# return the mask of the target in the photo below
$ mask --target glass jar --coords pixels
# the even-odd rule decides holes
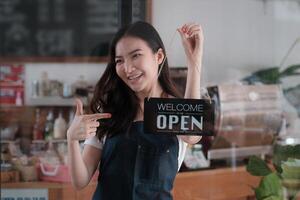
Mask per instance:
[[[273,162],[276,169],[280,174],[282,179],[283,195],[285,199],[291,199],[296,198],[296,195],[300,195],[299,190],[300,192],[300,136],[296,135],[289,135],[279,138],[278,138],[274,145],[273,156]]]
[[[281,166],[282,162],[288,160],[288,158],[293,158],[300,159],[300,136],[294,135],[286,135],[288,136],[278,137],[274,145],[273,152],[273,162],[276,168]]]

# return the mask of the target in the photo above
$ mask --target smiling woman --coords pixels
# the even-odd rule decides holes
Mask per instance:
[[[152,89],[162,94],[162,88],[158,85],[156,85],[156,88],[152,88],[156,80],[158,71],[158,65],[162,63],[164,56],[161,48],[156,52],[152,51],[147,43],[141,39],[127,36],[121,39],[118,43],[116,47],[116,71],[119,77],[139,96],[148,96]]]
[[[153,199],[172,200],[171,192],[176,175],[183,161],[187,143],[194,144],[202,138],[198,136],[186,136],[166,135],[144,134],[144,99],[150,97],[162,97],[167,98],[180,97],[170,78],[168,64],[163,43],[156,30],[150,24],[143,22],[137,22],[119,30],[112,41],[110,48],[110,60],[104,73],[96,85],[94,95],[90,105],[93,114],[84,115],[81,101],[77,100],[77,110],[75,118],[68,131],[69,167],[71,171],[73,185],[77,188],[84,188],[89,182],[100,162],[98,184],[93,199],[102,200],[107,199],[111,200],[118,199],[128,200],[135,199]],[[200,26],[196,24],[186,24],[178,29],[186,52],[188,63],[187,89],[185,94],[185,98],[200,98],[200,71],[202,55],[202,31]],[[80,139],[85,139],[85,146],[81,156],[78,141]],[[194,120],[193,124],[201,127],[201,123]],[[183,126],[187,123],[183,122]]]

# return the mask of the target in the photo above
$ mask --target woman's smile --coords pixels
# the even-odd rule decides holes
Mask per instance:
[[[141,71],[140,73],[136,73],[132,75],[127,76],[128,80],[133,81],[139,80],[139,77],[140,79],[143,75],[143,74]]]

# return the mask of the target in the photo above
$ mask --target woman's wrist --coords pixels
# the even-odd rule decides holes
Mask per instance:
[[[201,64],[196,65],[198,64],[188,64],[188,72],[192,73],[194,75],[200,75],[201,71]]]
[[[68,142],[72,142],[76,141],[73,137],[72,139],[72,134],[71,133],[68,129],[67,131],[67,140]]]
[[[200,70],[201,68],[201,60],[203,59],[191,60],[188,59],[187,61],[187,65],[189,69],[191,69]]]
[[[67,143],[69,144],[73,144],[71,145],[75,144],[79,144],[79,140],[73,139],[71,139],[67,138]]]

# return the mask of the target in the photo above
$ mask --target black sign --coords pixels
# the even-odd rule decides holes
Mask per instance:
[[[115,33],[120,27],[120,23],[119,14],[122,13],[122,18],[130,14],[131,21],[146,20],[146,0],[132,0],[130,5],[133,6],[128,14],[120,4],[121,0],[27,0],[6,0],[0,2],[0,57],[9,56],[23,57],[24,56],[90,56],[107,56],[109,43]]]
[[[165,99],[161,98],[150,98],[148,101],[147,97],[144,101],[144,129],[145,133],[165,134],[188,135],[194,135],[209,136],[213,135],[214,129],[214,104],[208,100],[200,99],[185,99],[169,98]]]

